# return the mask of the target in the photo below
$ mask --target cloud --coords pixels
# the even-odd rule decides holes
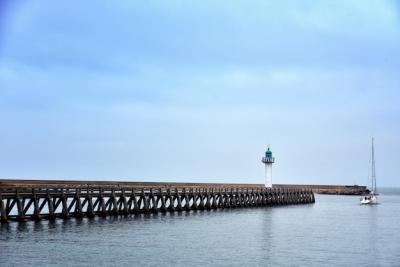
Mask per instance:
[[[11,17],[5,41],[3,56],[29,64],[50,68],[57,66],[98,68],[108,71],[119,71],[143,64],[160,64],[194,66],[198,65],[209,66],[255,65],[265,66],[357,64],[361,65],[388,64],[387,59],[397,52],[399,41],[399,28],[396,22],[397,13],[384,1],[370,1],[368,5],[361,2],[321,3],[317,1],[281,2],[269,2],[257,1],[250,4],[241,0],[234,5],[225,3],[203,2],[196,4],[179,1],[166,5],[160,2],[140,3],[125,3],[117,5],[110,5],[106,2],[100,2],[94,6],[89,3],[79,3],[79,7],[67,1],[54,3],[43,1],[21,4]]]

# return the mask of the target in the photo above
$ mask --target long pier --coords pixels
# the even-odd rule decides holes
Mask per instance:
[[[79,218],[86,217],[166,212],[202,210],[281,205],[306,204],[315,202],[314,194],[311,189],[276,188],[268,189],[261,184],[229,184],[207,183],[170,183],[83,181],[21,180],[0,180],[0,219],[2,223],[11,220],[23,221],[47,219],[52,220],[59,218],[67,219],[73,217]]]

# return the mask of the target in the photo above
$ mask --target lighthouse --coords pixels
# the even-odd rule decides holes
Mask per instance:
[[[266,152],[265,153],[265,157],[262,157],[262,162],[265,166],[265,187],[270,188],[272,188],[272,164],[274,163],[275,159],[272,155],[272,150],[271,152],[269,145],[268,148]]]

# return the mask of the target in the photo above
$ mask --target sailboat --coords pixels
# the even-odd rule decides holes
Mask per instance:
[[[376,204],[378,203],[377,196],[378,195],[376,185],[375,163],[374,146],[374,138],[372,138],[372,146],[371,165],[371,189],[369,194],[364,196],[360,199],[360,203],[363,204]]]

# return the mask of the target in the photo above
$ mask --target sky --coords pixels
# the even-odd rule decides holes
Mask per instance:
[[[344,1],[289,0],[271,1],[140,1],[0,0],[0,178],[202,182],[243,183],[264,183],[264,169],[261,158],[269,144],[276,159],[273,169],[273,183],[322,184],[368,184],[371,137],[375,137],[377,186],[400,186],[400,4],[395,1],[374,0]]]

